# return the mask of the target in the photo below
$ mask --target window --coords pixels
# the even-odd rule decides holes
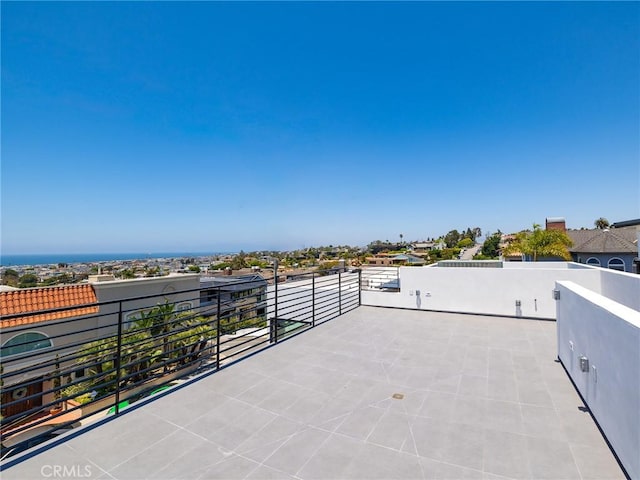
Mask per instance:
[[[608,268],[620,271],[625,271],[625,265],[622,259],[615,257],[609,260],[608,264]]]
[[[181,302],[183,303],[179,303],[176,307],[176,311],[179,312],[191,310],[192,306],[191,302]]]
[[[0,356],[3,357],[20,354],[33,351],[52,347],[52,342],[46,335],[36,332],[27,332],[16,335],[9,340],[1,347]]]
[[[219,290],[217,289],[210,289],[212,290],[201,291],[200,297],[200,301],[203,303],[209,302],[213,302],[217,301]]]
[[[596,266],[601,266],[600,260],[594,257],[589,257],[591,258],[587,259],[586,264]]]

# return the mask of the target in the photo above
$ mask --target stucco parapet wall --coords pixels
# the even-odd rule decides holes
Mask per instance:
[[[571,281],[558,281],[557,284],[562,286],[587,300],[593,304],[601,308],[626,321],[640,330],[640,312],[624,305],[593,291],[579,285]]]
[[[607,293],[601,294],[568,280],[556,282],[555,288],[560,294],[556,302],[557,314],[557,340],[558,356],[572,380],[630,478],[640,479],[640,377],[638,373],[640,366],[640,312],[609,297]]]
[[[398,274],[400,292],[392,292],[370,289],[362,291],[362,305],[451,312],[508,316],[529,318],[556,319],[556,307],[552,293],[557,281],[574,281],[594,291],[600,291],[601,279],[598,269],[575,268],[568,262],[534,262],[523,264],[517,268],[441,268],[399,267]]]
[[[579,269],[586,269],[586,265],[574,262],[556,261],[521,262],[504,262],[503,268],[513,270],[513,269],[530,270],[556,270]]]
[[[169,283],[193,280],[199,281],[199,274],[188,274],[172,273],[168,275],[160,277],[148,277],[129,279],[123,279],[102,281],[91,283],[96,289],[115,287],[117,288],[128,285],[142,284],[143,283],[148,285],[152,284]]]

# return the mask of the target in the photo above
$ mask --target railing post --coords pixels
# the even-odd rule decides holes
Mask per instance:
[[[361,302],[362,282],[362,270],[361,267],[358,271],[358,306],[361,306]]]
[[[119,303],[118,319],[117,338],[117,346],[116,357],[114,360],[114,365],[116,369],[116,382],[115,405],[115,415],[119,415],[120,393],[121,371],[122,341],[123,319],[122,304],[122,300]]]
[[[312,328],[315,327],[315,272],[312,272]]]
[[[220,370],[220,344],[221,328],[220,321],[221,313],[221,290],[218,286],[217,299],[216,326],[216,370]]]
[[[274,258],[274,308],[273,329],[273,343],[277,343],[278,337],[278,260]]]
[[[341,290],[342,292],[341,285],[341,271],[339,271],[338,274],[338,280],[339,286],[338,284],[339,290],[339,315],[343,314],[342,313]]]

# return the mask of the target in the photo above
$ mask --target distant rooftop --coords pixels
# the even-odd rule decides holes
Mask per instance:
[[[634,226],[639,226],[640,224],[640,219],[635,219],[631,220],[623,221],[612,223],[610,226],[613,228],[618,228]]]
[[[638,251],[636,229],[632,227],[620,227],[613,229],[567,230],[567,234],[573,242],[573,246],[568,249],[572,252],[605,253],[624,253],[622,252],[634,253]]]

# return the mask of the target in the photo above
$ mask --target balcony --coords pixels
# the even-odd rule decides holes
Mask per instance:
[[[349,274],[299,280],[268,287],[268,318],[298,319],[300,336],[272,326],[257,354],[253,343],[242,360],[217,364],[152,397],[146,397],[114,415],[98,419],[84,428],[73,430],[3,462],[3,479],[24,479],[65,474],[67,478],[437,478],[625,478],[625,473],[567,373],[572,366],[558,362],[558,323],[527,315],[501,316],[427,310],[429,300],[440,301],[438,286],[420,292],[421,308],[408,309],[416,303],[416,287],[411,280],[422,268],[397,269],[399,291],[354,290]],[[333,314],[318,318],[321,300]],[[547,299],[540,299],[541,315],[545,313],[547,300],[554,302],[549,288]],[[446,269],[448,275],[471,275],[463,269]],[[363,306],[387,302],[403,308]],[[528,313],[525,299],[521,309]],[[534,281],[541,281],[537,270]]]

